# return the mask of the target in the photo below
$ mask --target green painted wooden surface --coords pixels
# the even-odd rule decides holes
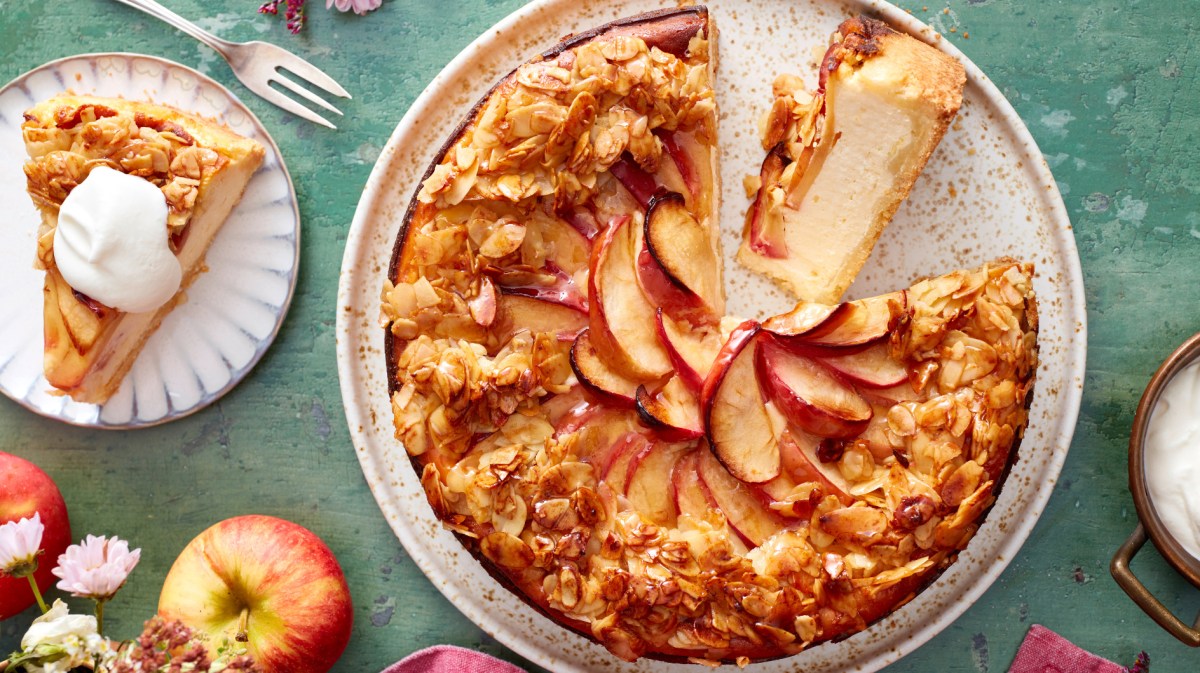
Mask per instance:
[[[154,609],[165,572],[188,540],[213,522],[252,511],[282,516],[307,526],[327,541],[346,569],[356,607],[353,639],[337,670],[370,673],[428,644],[453,643],[521,661],[466,620],[429,584],[395,540],[366,487],[343,421],[334,354],[334,305],[341,253],[359,193],[384,142],[410,103],[433,76],[475,36],[522,4],[522,0],[387,0],[381,10],[365,17],[327,12],[319,0],[309,0],[309,26],[299,38],[286,33],[280,21],[254,14],[257,0],[167,0],[166,5],[229,38],[273,40],[311,58],[355,94],[337,133],[298,120],[248,94],[215,53],[154,20],[107,0],[0,0],[0,82],[57,57],[93,51],[140,51],[194,66],[229,86],[262,118],[281,147],[297,188],[304,226],[301,274],[292,310],[275,344],[251,376],[218,404],[190,418],[163,427],[127,433],[85,431],[41,419],[4,400],[0,402],[0,449],[35,460],[57,480],[70,507],[75,533],[118,534],[143,548],[143,561],[107,614],[112,635],[130,638]],[[1109,577],[1106,564],[1137,521],[1126,486],[1126,440],[1135,405],[1153,369],[1174,346],[1200,328],[1200,89],[1197,85],[1200,2],[956,0],[947,4],[904,1],[899,4],[938,27],[993,79],[1026,121],[1054,170],[1076,231],[1087,289],[1090,341],[1083,410],[1062,481],[1028,543],[996,584],[958,622],[888,671],[1005,671],[1030,624],[1041,623],[1111,660],[1130,663],[1139,649],[1150,650],[1158,672],[1198,670],[1200,654],[1177,643],[1140,612]],[[1187,585],[1149,547],[1133,566],[1170,606],[1186,616],[1200,608],[1200,591]],[[0,652],[13,648],[33,612],[0,623]]]

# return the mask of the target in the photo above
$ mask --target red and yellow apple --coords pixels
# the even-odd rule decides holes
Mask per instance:
[[[178,620],[209,637],[206,645],[214,652],[224,644],[243,644],[254,661],[271,673],[323,673],[333,667],[348,643],[353,619],[350,593],[342,570],[330,549],[314,534],[300,525],[270,516],[250,515],[227,519],[208,528],[188,544],[173,565],[163,585],[158,608],[161,617]]]
[[[66,505],[60,492],[53,480],[43,471],[31,462],[11,454],[0,452],[0,524],[32,517],[37,512],[44,527],[38,568],[34,575],[40,591],[45,592],[53,585],[55,578],[51,572],[58,558],[71,543],[72,537]],[[27,578],[0,577],[0,620],[9,618],[32,606],[36,602]]]

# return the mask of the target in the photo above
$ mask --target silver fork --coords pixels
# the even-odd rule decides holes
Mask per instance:
[[[272,82],[337,115],[343,115],[339,110],[278,71],[286,70],[311,85],[336,96],[347,98],[352,96],[326,74],[298,56],[276,45],[260,41],[238,43],[221,39],[171,11],[154,0],[115,0],[121,3],[141,10],[192,36],[217,51],[229,64],[234,74],[250,90],[270,103],[307,120],[335,130],[337,126],[270,86]]]

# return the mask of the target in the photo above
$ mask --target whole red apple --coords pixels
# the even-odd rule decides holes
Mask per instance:
[[[314,534],[300,525],[271,516],[249,515],[227,519],[208,528],[188,544],[172,566],[162,588],[158,609],[162,618],[177,619],[193,629],[207,634],[210,652],[227,644],[243,643],[254,661],[271,673],[326,673],[339,658],[349,641],[353,618],[350,593],[342,570],[330,549]]]
[[[51,573],[59,555],[63,553],[72,540],[68,514],[62,495],[52,479],[32,462],[0,451],[0,524],[31,517],[38,512],[45,528],[41,548],[43,552],[39,559],[39,566],[34,576],[40,591],[45,592],[53,585],[55,578]],[[0,620],[6,619],[23,611],[35,603],[35,598],[26,578],[0,577]]]

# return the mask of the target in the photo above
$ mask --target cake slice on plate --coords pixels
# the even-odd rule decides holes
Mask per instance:
[[[44,290],[44,373],[50,384],[80,403],[103,403],[116,391],[147,339],[182,297],[182,291],[203,269],[204,254],[265,156],[264,147],[215,123],[176,109],[138,101],[63,94],[38,104],[26,112],[22,135],[30,158],[24,167],[29,194],[42,215],[37,247],[37,265],[46,271]]]
[[[841,23],[822,62],[817,93],[807,93],[798,77],[780,76],[774,84],[776,99],[764,122],[763,145],[770,151],[762,165],[756,201],[749,211],[737,260],[750,269],[774,278],[802,300],[835,303],[854,280],[882,232],[913,185],[959,109],[965,80],[964,68],[947,54],[874,20],[856,17]]]

